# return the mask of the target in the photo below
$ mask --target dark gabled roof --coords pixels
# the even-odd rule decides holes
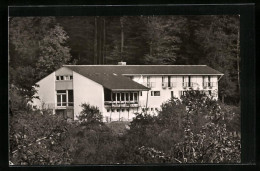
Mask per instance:
[[[98,83],[111,90],[149,90],[148,88],[140,84],[135,82],[128,78],[122,75],[223,75],[223,74],[205,65],[64,65],[64,66]]]
[[[222,73],[209,67],[205,65],[64,65],[69,68],[73,67],[74,69],[79,68],[77,69],[83,70],[88,73],[88,72],[93,73],[91,72],[102,73],[115,73],[125,75],[223,75]]]
[[[108,72],[104,72],[91,69],[87,68],[89,67],[75,66],[63,66],[70,69],[100,84],[106,88],[111,90],[130,91],[140,91],[140,90],[144,91],[148,91],[150,89],[140,84],[135,82],[128,78],[119,74]]]

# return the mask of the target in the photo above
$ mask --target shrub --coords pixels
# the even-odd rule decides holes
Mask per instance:
[[[191,90],[184,95],[180,100],[176,99],[172,99],[165,103],[161,107],[162,109],[156,117],[143,114],[137,114],[136,118],[132,121],[130,126],[131,128],[126,136],[125,145],[129,145],[131,150],[135,150],[143,146],[146,152],[150,148],[154,148],[160,151],[170,158],[167,160],[163,160],[163,162],[170,162],[176,161],[182,163],[229,163],[240,162],[240,137],[230,132],[235,130],[239,133],[239,114],[237,108],[224,105],[202,94],[198,91]],[[227,128],[227,124],[236,125],[236,129]],[[161,160],[156,160],[152,159],[151,162],[162,162]]]
[[[41,114],[41,111],[36,111],[34,112],[27,112],[14,115],[10,117],[9,139],[10,143],[10,160],[16,165],[47,165],[66,164],[70,164],[71,158],[68,152],[68,148],[64,141],[68,135],[68,131],[73,125],[68,124],[67,122],[57,115]]]
[[[79,120],[85,124],[102,123],[102,115],[98,108],[99,107],[92,106],[89,104],[84,103],[84,104],[81,105],[81,106],[83,109],[80,114],[78,118],[79,118]]]

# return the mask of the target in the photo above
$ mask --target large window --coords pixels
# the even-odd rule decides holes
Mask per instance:
[[[63,107],[68,106],[73,106],[74,103],[73,90],[57,90],[57,106]]]
[[[66,90],[57,90],[57,106],[66,106],[67,99],[66,96],[67,98],[66,94]]]

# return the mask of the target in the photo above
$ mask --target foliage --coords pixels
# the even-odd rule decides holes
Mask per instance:
[[[56,23],[55,17],[13,17],[9,19],[9,42],[10,48],[9,67],[10,85],[14,85],[20,91],[20,95],[32,99],[35,93],[35,89],[33,87],[35,83],[61,66],[66,63],[68,63],[71,57],[70,52],[70,48],[66,47],[66,43],[68,36],[61,26]]]
[[[140,147],[144,146],[145,151],[146,161],[151,162],[159,161],[152,158],[147,158],[146,153],[150,153],[148,149],[150,148],[154,148],[164,153],[166,157],[163,161],[185,163],[239,163],[240,161],[241,148],[240,143],[240,129],[236,129],[239,125],[239,110],[234,107],[227,106],[216,101],[197,91],[191,90],[180,100],[176,99],[172,99],[168,102],[162,105],[162,109],[159,113],[157,117],[150,116],[145,114],[137,114],[137,116],[131,123],[129,132],[126,136],[126,140],[131,144],[135,144],[135,146]],[[177,136],[173,134],[177,132]],[[133,147],[130,149],[137,149]]]
[[[98,108],[87,104],[82,104],[83,109],[78,122],[68,123],[60,117],[56,115],[50,115],[50,111],[34,112],[30,110],[15,113],[10,119],[10,160],[15,164],[33,165],[52,164],[134,164],[161,163],[236,163],[240,162],[240,125],[239,108],[220,103],[196,91],[191,90],[179,100],[174,98],[163,104],[157,116],[153,116],[145,111],[138,113],[129,126],[129,130],[121,131],[114,127],[119,126],[118,123],[110,125],[101,122],[102,117]]]
[[[80,121],[85,123],[86,124],[90,124],[94,123],[94,124],[96,123],[101,124],[102,122],[102,118],[103,118],[101,113],[98,108],[99,107],[92,106],[89,104],[84,103],[80,106],[84,109],[80,112],[80,116],[79,114],[78,118]]]
[[[10,117],[9,139],[10,143],[10,160],[16,165],[49,165],[66,164],[70,164],[72,159],[68,152],[68,144],[64,143],[64,141],[68,135],[68,130],[71,129],[72,125],[68,124],[61,116],[53,115],[46,111],[43,113],[39,111],[31,111],[27,112],[17,113]]]
[[[146,25],[145,28],[146,28],[149,45],[149,53],[145,55],[145,60],[147,64],[174,64],[175,61],[177,57],[177,54],[176,54],[179,49],[180,43],[180,37],[178,36],[178,32],[179,32],[182,25],[182,18],[175,17],[171,16],[166,16],[160,17],[156,16],[149,16],[147,17],[143,17],[145,21]]]
[[[240,137],[236,136],[226,129],[226,125],[229,124],[227,117],[232,117],[231,113],[226,113],[228,109],[222,109],[217,101],[210,99],[207,97],[203,98],[199,97],[200,95],[199,91],[192,91],[182,98],[183,103],[187,105],[188,109],[185,116],[183,124],[184,126],[184,141],[176,144],[171,153],[178,159],[183,162],[195,163],[233,163],[240,162],[241,147],[240,146]],[[203,113],[203,117],[207,121],[200,128],[199,132],[192,128],[192,125],[194,125],[194,116],[198,118],[202,118],[198,116],[199,113]]]

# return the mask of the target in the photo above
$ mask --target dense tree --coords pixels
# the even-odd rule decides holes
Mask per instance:
[[[45,113],[41,113],[41,111],[24,111],[20,110],[19,112],[12,116],[11,115],[9,126],[10,156],[10,160],[13,164],[18,165],[47,165],[70,164],[72,159],[69,153],[69,145],[71,144],[65,142],[65,140],[69,134],[68,130],[72,129],[74,126],[66,122],[61,116],[53,115],[47,111],[42,111]]]
[[[146,25],[146,27],[145,25],[147,37],[149,44],[149,53],[145,55],[145,60],[147,64],[175,64],[176,58],[177,58],[177,54],[176,54],[180,47],[180,39],[179,35],[184,22],[184,20],[182,17],[166,16],[160,16],[162,17],[154,16],[147,16],[142,18],[144,18]]]
[[[9,72],[10,78],[10,84],[17,87],[24,96],[25,94],[29,98],[34,94],[34,90],[32,86],[40,79],[49,74],[60,67],[60,66],[69,62],[71,57],[70,53],[70,49],[66,45],[66,41],[68,38],[68,36],[61,26],[56,23],[55,17],[16,17],[10,18],[9,35],[10,53],[9,60],[10,68]]]
[[[201,43],[202,49],[204,56],[200,58],[199,63],[206,64],[221,72],[225,74],[220,82],[219,87],[219,94],[224,102],[224,97],[228,97],[230,102],[234,104],[239,101],[239,85],[240,87],[239,78],[239,64],[240,58],[239,43],[240,45],[239,36],[239,16],[204,16],[201,20],[201,26],[196,31],[196,37],[197,41]]]
[[[239,163],[241,159],[240,129],[236,127],[240,119],[240,113],[238,107],[224,105],[212,99],[199,91],[194,91],[192,90],[180,99],[172,99],[162,105],[162,110],[160,111],[158,116],[153,116],[143,113],[137,114],[137,117],[132,121],[130,126],[131,128],[126,137],[126,144],[133,150],[137,150],[140,157],[140,162],[150,163],[151,162],[160,163],[164,162],[193,163]],[[160,158],[156,158],[156,153],[161,153]],[[129,144],[134,144],[133,147]]]

